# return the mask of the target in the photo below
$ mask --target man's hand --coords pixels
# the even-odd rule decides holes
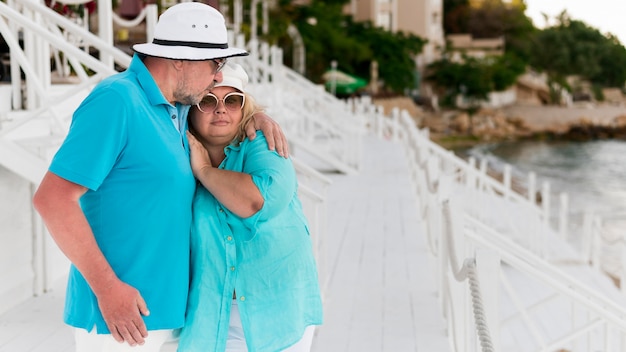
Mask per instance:
[[[264,113],[258,112],[253,117],[254,123],[249,123],[246,127],[246,134],[249,139],[252,140],[256,137],[256,130],[262,130],[267,140],[268,146],[270,150],[275,150],[282,156],[286,158],[289,156],[289,147],[285,136],[279,124]]]
[[[79,199],[86,193],[87,188],[64,179],[49,171],[45,175],[33,199],[33,204],[43,219],[51,235],[62,251],[78,269],[87,281],[98,299],[98,303],[104,319],[113,337],[120,342],[127,341],[130,345],[143,344],[148,332],[141,316],[149,314],[145,301],[136,289],[120,281],[104,256],[97,243],[90,226],[79,204]]]
[[[148,336],[148,332],[142,317],[150,314],[146,304],[139,291],[121,281],[118,281],[105,292],[101,292],[97,297],[100,310],[113,338],[119,342],[126,342],[131,346],[140,345],[144,345],[144,339]]]

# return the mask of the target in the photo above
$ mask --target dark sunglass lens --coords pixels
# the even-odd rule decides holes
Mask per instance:
[[[216,108],[217,104],[217,100],[215,97],[211,96],[205,96],[202,100],[199,105],[200,109],[204,112],[211,112]]]
[[[242,106],[242,101],[243,97],[239,95],[229,95],[224,98],[225,106],[229,109],[233,110],[240,109]]]

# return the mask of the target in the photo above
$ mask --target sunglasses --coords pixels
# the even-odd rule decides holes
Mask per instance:
[[[223,68],[227,61],[227,59],[225,58],[219,58],[215,59],[210,59],[215,63],[216,67],[214,73],[217,74]]]
[[[242,93],[236,92],[232,92],[225,95],[223,99],[218,99],[215,95],[210,93],[205,96],[197,105],[198,109],[202,112],[206,113],[210,113],[214,112],[218,105],[220,101],[223,103],[225,108],[230,111],[235,111],[240,110],[243,108],[245,101],[245,95]]]

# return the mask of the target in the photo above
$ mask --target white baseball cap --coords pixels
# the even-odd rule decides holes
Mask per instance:
[[[220,83],[216,83],[214,87],[219,87],[223,86],[236,88],[243,93],[245,93],[245,88],[249,80],[247,73],[245,71],[241,65],[229,62],[227,62],[224,66],[220,72],[222,73],[222,80]]]

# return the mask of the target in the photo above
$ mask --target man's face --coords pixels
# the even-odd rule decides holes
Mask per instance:
[[[216,83],[222,82],[222,73],[216,70],[221,68],[219,60],[204,60],[202,61],[183,61],[182,79],[179,80],[175,94],[176,101],[188,105],[195,105],[199,103],[203,97],[207,95]]]

